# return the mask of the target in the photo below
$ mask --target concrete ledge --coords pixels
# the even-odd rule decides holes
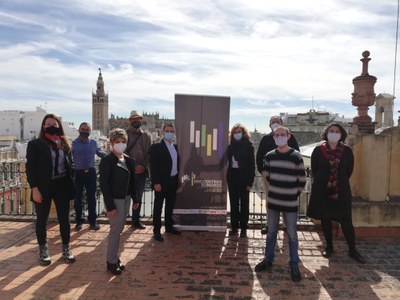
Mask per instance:
[[[356,238],[359,237],[400,237],[400,227],[355,227],[355,230]],[[343,236],[342,230],[337,230],[337,235],[339,236]]]
[[[400,201],[396,199],[387,202],[385,201],[368,201],[357,198],[356,197],[353,201],[352,213],[354,226],[360,228],[364,227],[381,228],[389,228],[393,227],[397,228],[400,227]]]

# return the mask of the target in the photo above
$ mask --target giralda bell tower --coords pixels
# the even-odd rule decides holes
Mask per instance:
[[[106,135],[108,134],[108,94],[105,93],[104,88],[104,82],[102,76],[101,70],[99,67],[99,74],[97,82],[97,88],[95,93],[92,92],[92,130],[100,130],[101,134]]]

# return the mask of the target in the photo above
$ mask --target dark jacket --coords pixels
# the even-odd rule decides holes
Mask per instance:
[[[26,175],[30,188],[37,187],[44,197],[50,193],[52,181],[53,167],[51,153],[51,144],[44,139],[39,138],[29,142],[27,147],[26,160]],[[67,172],[67,177],[66,192],[68,195],[68,199],[74,199],[75,196],[73,180],[73,175],[71,153],[64,151],[65,163],[65,168]]]
[[[150,151],[150,172],[152,185],[153,189],[155,184],[161,184],[162,190],[167,190],[169,189],[171,173],[172,165],[172,159],[168,149],[165,141],[161,140],[160,142],[152,145]],[[178,150],[176,145],[174,143],[174,146],[178,154],[177,157],[177,167],[179,173],[179,168],[180,160]],[[176,176],[176,187],[178,187],[178,176]]]
[[[232,157],[234,156],[236,161],[238,161],[240,182],[243,183],[243,187],[246,186],[252,186],[254,181],[255,173],[255,165],[254,148],[251,142],[247,139],[242,139],[239,141],[232,140],[227,150],[228,158],[227,181],[230,182],[233,170],[232,167]]]
[[[100,188],[103,194],[104,201],[107,211],[111,211],[115,209],[114,199],[125,199],[126,195],[131,195],[133,201],[138,202],[135,190],[135,160],[124,154],[126,166],[120,162],[117,156],[115,156],[113,152],[109,152],[106,156],[102,158],[99,165],[100,181]]]
[[[344,152],[341,158],[338,168],[338,200],[332,200],[328,198],[327,184],[330,171],[330,165],[328,160],[324,156],[319,145],[313,151],[311,157],[311,167],[313,180],[309,204],[307,215],[312,218],[318,220],[322,218],[336,220],[344,217],[351,218],[351,208],[352,198],[351,189],[349,181],[351,175],[353,171],[354,162],[354,158],[352,150],[349,146],[345,145]]]
[[[272,132],[262,137],[257,151],[256,158],[257,170],[261,173],[263,169],[263,159],[266,154],[271,151],[277,148],[277,146],[273,138],[273,132]],[[298,143],[296,139],[292,133],[291,136],[289,140],[288,141],[288,146],[295,149],[295,150],[300,151]]]

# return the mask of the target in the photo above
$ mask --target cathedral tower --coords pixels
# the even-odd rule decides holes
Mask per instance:
[[[99,74],[97,82],[97,88],[95,93],[92,92],[92,130],[100,130],[101,134],[106,135],[108,134],[108,94],[105,93],[104,88],[104,84],[102,76],[101,70],[99,67]]]

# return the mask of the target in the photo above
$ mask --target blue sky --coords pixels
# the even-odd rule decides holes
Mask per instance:
[[[351,105],[352,79],[361,74],[361,52],[370,50],[369,74],[378,77],[374,93],[393,93],[397,1],[331,0],[318,0],[268,1],[262,0],[246,1],[232,0],[152,1],[112,0],[71,1],[1,0],[0,5],[0,110],[35,110],[35,106],[41,106],[49,112],[60,114],[66,121],[91,121],[91,92],[95,90],[99,66],[102,71],[110,102],[109,112],[119,116],[128,116],[131,110],[158,112],[164,117],[174,118],[174,95],[183,93],[231,96],[231,124],[241,122],[251,129],[267,131],[267,121],[270,116],[284,112],[292,113],[305,112],[312,108],[339,113],[350,118],[357,115],[356,108]],[[396,98],[400,83],[397,78],[395,93]],[[370,116],[374,118],[374,108],[370,107]],[[394,111],[400,110],[397,98]],[[399,114],[395,113],[395,125]]]

